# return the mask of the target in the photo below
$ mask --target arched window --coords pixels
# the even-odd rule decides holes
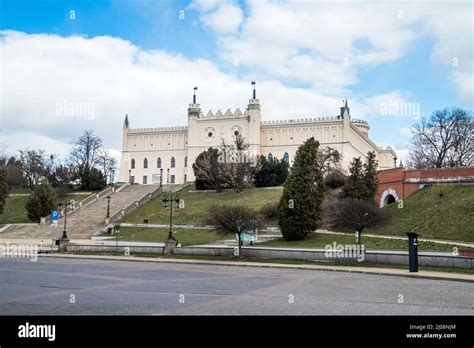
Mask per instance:
[[[271,161],[273,160],[273,156],[270,152],[268,155],[268,160]]]
[[[148,168],[148,162],[147,158],[145,158],[143,164],[143,168],[146,169]]]
[[[161,168],[161,159],[162,158],[158,157],[157,162],[157,168]]]
[[[171,168],[175,168],[175,159],[173,156],[171,159]]]
[[[289,162],[289,155],[286,151],[283,157],[283,161]]]
[[[184,167],[187,167],[187,155],[184,160]]]
[[[135,169],[135,159],[132,159],[131,162],[131,169]]]

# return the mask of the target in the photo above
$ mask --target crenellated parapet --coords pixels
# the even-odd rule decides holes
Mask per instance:
[[[182,132],[187,131],[187,126],[171,126],[169,127],[163,127],[145,128],[141,128],[129,129],[128,133],[140,133],[161,132]]]
[[[284,120],[280,120],[262,121],[262,125],[266,126],[267,125],[277,125],[306,124],[317,123],[342,121],[341,117],[335,116],[337,117],[328,117],[308,118],[296,119]]]
[[[201,114],[200,112],[199,119],[216,119],[235,118],[247,117],[248,113],[247,111],[243,112],[238,107],[235,111],[231,111],[231,109],[227,109],[223,114],[220,109],[215,113],[214,114],[212,110],[209,110],[205,116],[202,112]]]

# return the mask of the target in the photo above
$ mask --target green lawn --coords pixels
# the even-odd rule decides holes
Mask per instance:
[[[175,229],[175,237],[183,246],[188,245],[210,244],[218,240],[229,239],[235,238],[232,234],[220,234],[213,230],[201,229]],[[163,228],[156,228],[122,227],[120,229],[119,240],[126,241],[155,242],[163,243],[167,238],[169,229]]]
[[[324,248],[326,245],[335,243],[340,244],[355,244],[355,236],[344,235],[313,233],[309,239],[301,241],[285,241],[283,238],[263,243],[258,243],[259,246],[280,247],[309,248]],[[362,242],[365,246],[365,250],[395,250],[408,251],[408,242],[404,240],[393,240],[381,238],[369,237],[362,236]],[[453,251],[454,245],[450,245],[427,242],[420,242],[418,249],[420,251]],[[458,250],[474,250],[459,246],[458,245]]]
[[[184,200],[185,207],[181,209],[173,208],[173,224],[189,224],[202,225],[207,210],[210,205],[214,203],[234,205],[244,205],[258,210],[267,203],[272,202],[278,202],[282,192],[282,188],[270,189],[257,188],[249,189],[239,193],[231,192],[223,192],[219,193],[211,192],[189,192],[190,188],[185,188],[179,192],[179,197]],[[159,196],[124,217],[123,222],[136,223],[142,223],[144,219],[148,219],[150,223],[164,224],[169,223],[169,208],[164,208],[162,204],[162,197]]]
[[[0,223],[4,224],[11,223],[27,223],[31,222],[27,216],[27,213],[25,209],[25,205],[29,197],[30,196],[8,196],[6,200],[6,204],[3,213],[0,214]]]
[[[364,232],[370,234],[391,235],[406,236],[406,233],[414,230],[421,235],[422,238],[428,238],[461,241],[474,242],[474,215],[473,211],[474,203],[474,185],[448,185],[450,186],[435,187],[435,186],[417,191],[405,200],[402,209],[398,209],[398,204],[393,204],[389,205],[384,208],[392,215],[392,221],[385,226],[365,230]],[[442,197],[438,194],[442,192]]]
[[[6,205],[4,211],[0,216],[0,224],[19,223],[29,223],[31,222],[27,216],[25,205],[30,196],[8,196],[6,200]],[[90,195],[66,195],[65,198],[68,201],[72,199],[78,202],[88,197]]]

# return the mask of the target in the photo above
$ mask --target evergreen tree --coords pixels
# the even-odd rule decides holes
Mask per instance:
[[[350,175],[347,181],[342,190],[341,195],[342,198],[365,199],[367,196],[367,189],[366,189],[364,176],[362,168],[362,163],[360,157],[354,158],[349,169]]]
[[[268,159],[263,155],[259,157],[257,165],[258,169],[255,173],[254,180],[256,187],[263,187],[278,186],[282,185],[285,181],[288,174],[289,169],[289,165],[287,161],[281,160],[281,161],[276,158]]]
[[[364,165],[364,179],[366,192],[366,196],[364,198],[370,201],[374,200],[378,189],[378,185],[377,170],[378,163],[374,152],[368,152],[365,164]]]
[[[4,168],[0,168],[0,213],[3,213],[5,205],[9,190],[9,187],[7,181],[7,173],[5,169]]]
[[[51,210],[57,209],[57,197],[55,192],[50,184],[45,179],[41,185],[37,186],[32,194],[29,198],[27,202],[25,207],[27,211],[29,219],[33,221],[39,222],[41,217],[48,216],[51,212]]]
[[[219,161],[219,153],[218,149],[209,148],[209,149],[200,153],[197,157],[195,161],[192,166],[194,172],[195,178],[195,186],[197,190],[216,190],[217,192],[221,192],[225,185],[223,175],[221,171],[221,167]]]
[[[287,240],[301,240],[305,238],[319,226],[321,221],[321,206],[324,194],[324,187],[322,175],[318,163],[318,155],[319,142],[312,137],[299,147],[294,160],[292,168],[285,182],[282,196],[279,203],[278,212],[279,223],[283,236]]]

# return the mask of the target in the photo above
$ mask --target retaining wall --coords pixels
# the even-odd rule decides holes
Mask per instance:
[[[279,248],[257,247],[242,247],[242,256],[255,258],[292,259],[332,263],[330,262],[355,262],[360,264],[367,263],[376,263],[391,264],[408,265],[408,254],[404,252],[383,253],[374,251],[366,251],[364,257],[364,261],[358,263],[356,258],[332,257],[327,257],[325,249],[299,249]],[[458,268],[473,268],[474,264],[474,257],[468,256],[440,256],[429,254],[419,253],[418,257],[420,266],[438,266]],[[67,250],[71,252],[117,252],[124,253],[127,247],[131,254],[149,253],[150,254],[160,254],[164,253],[164,247],[160,247],[152,246],[148,247],[140,246],[131,246],[129,247],[119,246],[118,249],[114,246],[94,245],[68,245]],[[180,255],[196,255],[225,256],[229,257],[234,256],[234,247],[192,246],[184,247],[177,247],[173,249],[173,254]]]

